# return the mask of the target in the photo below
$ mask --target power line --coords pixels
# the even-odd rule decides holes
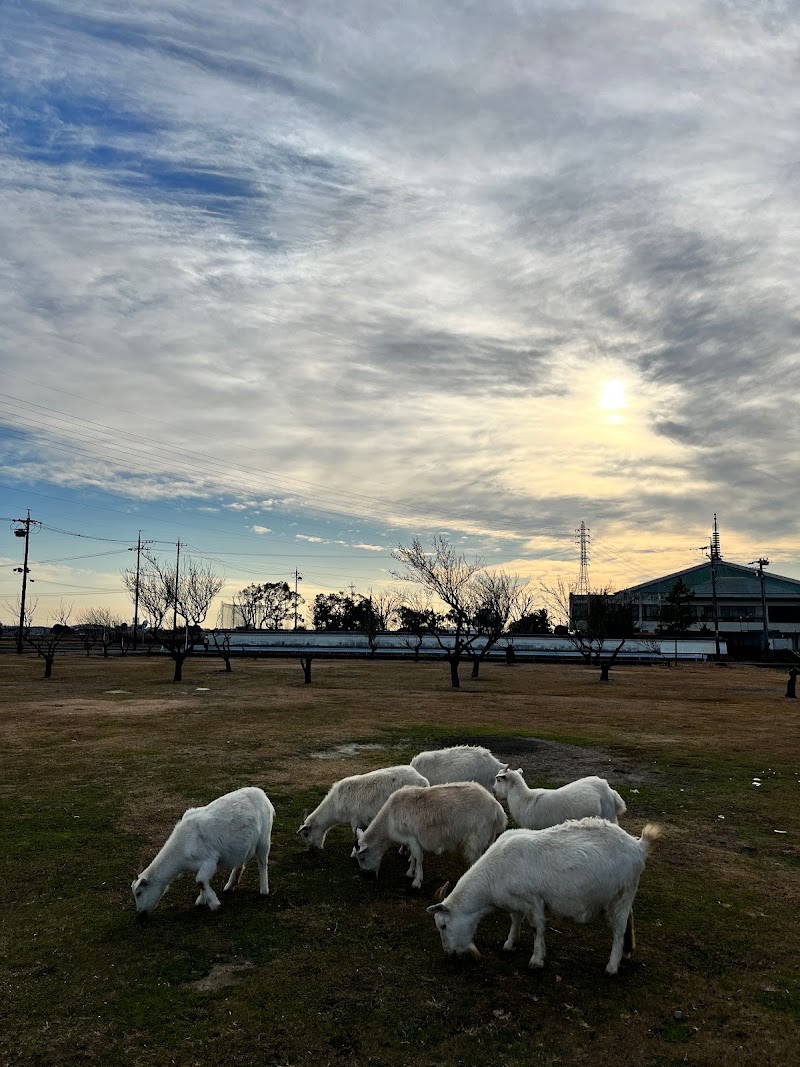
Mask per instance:
[[[31,410],[34,415],[48,418],[47,424],[35,423],[28,415],[28,420],[41,429],[49,431],[52,422],[61,423],[72,429],[72,424],[82,424],[95,434],[99,431],[116,439],[121,436],[127,440],[141,442],[149,447],[147,452],[138,451],[137,455],[149,458],[153,454],[148,450],[154,445],[168,450],[171,461],[176,454],[188,457],[191,462],[178,464],[181,469],[194,470],[196,457],[201,457],[205,467],[218,468],[220,472],[229,476],[231,470],[237,470],[279,483],[274,487],[283,492],[312,491],[323,496],[374,506],[376,504],[394,509],[407,510],[402,503],[371,495],[340,490],[323,484],[253,468],[241,464],[231,465],[205,453],[187,451],[164,442],[156,441],[138,434],[72,415],[55,408],[30,402],[0,391],[0,397]],[[121,450],[106,440],[94,438],[78,438],[99,443],[112,450],[129,454],[129,450]],[[8,413],[20,419],[25,416],[12,410]]]

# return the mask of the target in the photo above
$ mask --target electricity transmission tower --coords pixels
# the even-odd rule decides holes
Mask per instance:
[[[584,521],[582,521],[579,529],[575,530],[575,540],[580,548],[580,566],[576,594],[584,597],[589,595],[589,578],[588,571],[589,561],[590,529],[586,525]]]

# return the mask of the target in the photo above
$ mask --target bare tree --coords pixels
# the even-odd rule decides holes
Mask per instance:
[[[25,642],[35,649],[40,657],[44,658],[45,664],[44,678],[50,678],[52,674],[53,664],[58,647],[70,631],[69,620],[73,605],[65,606],[62,602],[48,619],[49,627],[42,635],[33,631],[32,620],[36,605],[36,600],[32,605],[28,602],[25,609],[23,624],[23,637]]]
[[[231,637],[230,633],[224,630],[214,629],[211,633],[214,649],[222,658],[225,664],[225,671],[228,673],[232,672],[231,659]]]
[[[364,620],[371,655],[374,656],[378,647],[378,637],[380,633],[389,630],[392,622],[396,619],[400,601],[395,593],[389,593],[376,596],[362,597],[362,602],[365,609]]]
[[[104,658],[108,658],[108,649],[119,641],[121,649],[125,652],[126,625],[125,620],[109,608],[101,607],[86,607],[79,612],[76,621],[76,626],[81,637],[82,642],[88,657],[93,646],[98,643],[102,645]]]
[[[533,598],[525,592],[529,581],[501,570],[492,572],[486,571],[479,572],[474,578],[476,606],[472,622],[476,637],[480,636],[485,639],[480,643],[473,639],[470,649],[472,657],[472,678],[478,679],[481,661],[489,655],[492,649],[515,620],[529,613],[533,605]]]
[[[609,671],[626,642],[635,633],[631,606],[615,602],[607,589],[591,591],[585,596],[585,611],[580,618],[573,618],[572,606],[575,602],[575,592],[560,577],[554,587],[542,586],[542,591],[553,612],[568,621],[569,630],[567,636],[573,646],[581,655],[586,662],[600,667],[600,681],[609,681]]]
[[[423,595],[421,591],[409,590],[404,597],[402,602],[397,609],[397,615],[401,633],[410,635],[404,639],[405,646],[413,651],[415,661],[419,661],[420,651],[426,634],[432,634],[443,624],[443,616],[437,614],[432,607],[429,598]]]
[[[473,662],[472,677],[479,678],[480,662],[487,657],[514,619],[530,610],[532,600],[525,592],[528,581],[500,570],[487,571],[485,561],[477,557],[471,562],[458,553],[446,538],[436,535],[431,552],[424,550],[418,538],[408,547],[399,546],[391,555],[405,565],[406,571],[394,576],[421,588],[426,599],[421,599],[419,594],[404,597],[399,616],[407,629],[410,623],[418,634],[419,645],[424,632],[433,635],[449,663],[453,688],[460,685],[458,671],[461,659],[470,656]],[[430,606],[430,597],[440,600],[447,610],[440,616]]]
[[[163,564],[154,556],[145,553],[146,566],[139,574],[139,601],[149,617],[154,636],[168,652],[175,664],[174,682],[181,681],[183,664],[202,637],[201,624],[205,619],[212,601],[223,585],[223,580],[207,568],[185,557],[179,573],[175,565]],[[123,580],[130,595],[134,595],[136,580],[135,570],[125,570]],[[169,614],[183,619],[183,625],[169,625],[166,621]]]
[[[241,626],[246,630],[255,630],[258,626],[261,615],[260,611],[262,598],[262,587],[257,584],[251,584],[243,589],[233,598],[234,620],[237,612],[241,621]]]
[[[435,535],[431,552],[424,549],[419,539],[415,538],[409,547],[399,546],[391,555],[407,569],[394,577],[413,585],[419,586],[426,594],[441,601],[447,610],[446,619],[449,631],[445,640],[442,625],[430,630],[449,664],[452,688],[459,688],[459,663],[469,651],[474,637],[471,627],[478,601],[475,577],[486,565],[479,557],[470,563],[442,535]]]

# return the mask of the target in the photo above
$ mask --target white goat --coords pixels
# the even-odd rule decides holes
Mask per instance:
[[[411,760],[411,765],[428,779],[431,786],[456,782],[477,782],[491,792],[496,775],[508,766],[497,759],[488,749],[478,746],[461,745],[446,748],[421,752]]]
[[[620,794],[611,788],[606,780],[597,776],[587,776],[556,789],[530,788],[525,784],[522,769],[513,770],[502,770],[497,774],[493,789],[494,795],[500,800],[506,800],[510,814],[521,827],[533,830],[543,829],[565,821],[594,816],[616,823],[618,819],[626,810],[626,805]]]
[[[400,765],[376,770],[362,774],[346,777],[335,783],[315,810],[304,817],[303,823],[297,832],[310,847],[322,849],[328,830],[336,824],[350,825],[354,835],[358,829],[365,829],[391,794],[405,785],[428,786],[428,781],[410,765]]]
[[[268,864],[274,808],[262,789],[254,787],[244,787],[226,794],[203,807],[187,809],[152,862],[131,884],[137,911],[151,914],[171,883],[185,870],[195,871],[201,891],[195,902],[197,907],[205,903],[213,910],[219,908],[220,902],[210,884],[219,864],[231,871],[225,890],[231,890],[239,883],[246,862],[255,856],[259,866],[261,895],[268,895]]]
[[[472,938],[481,919],[497,908],[511,913],[511,928],[503,949],[511,952],[518,938],[523,917],[535,927],[534,951],[528,965],[533,968],[543,967],[545,954],[545,907],[556,916],[586,924],[603,911],[614,936],[606,973],[616,975],[623,952],[629,957],[635,945],[632,914],[632,906],[650,844],[662,835],[661,827],[648,823],[637,840],[617,825],[598,818],[587,818],[536,831],[522,829],[506,831],[462,877],[445,900],[426,909],[434,915],[445,954],[481,958]]]
[[[425,787],[406,786],[391,795],[365,831],[357,830],[356,858],[362,871],[378,873],[382,857],[393,842],[408,849],[411,859],[407,875],[413,878],[412,887],[420,888],[423,877],[423,851],[441,853],[461,848],[468,864],[474,863],[508,824],[504,808],[481,786],[472,782],[465,782]]]

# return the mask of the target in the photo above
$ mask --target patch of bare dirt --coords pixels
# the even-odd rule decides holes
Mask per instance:
[[[541,781],[565,783],[590,775],[598,775],[621,785],[637,786],[653,782],[658,775],[652,768],[623,757],[610,754],[599,749],[534,738],[469,735],[470,736],[441,738],[437,743],[426,746],[426,750],[460,744],[488,747],[498,759],[507,762],[515,768],[521,766],[529,786]]]
[[[390,747],[401,747],[399,746],[389,746],[378,743],[363,743],[351,742],[338,745],[332,749],[320,751],[311,752],[310,756],[315,759],[326,760],[345,758],[354,756],[363,751],[377,751],[384,750]]]
[[[215,992],[220,989],[236,984],[244,978],[248,971],[252,971],[254,964],[249,960],[230,960],[216,963],[208,974],[199,980],[189,983],[189,987],[200,992]]]

